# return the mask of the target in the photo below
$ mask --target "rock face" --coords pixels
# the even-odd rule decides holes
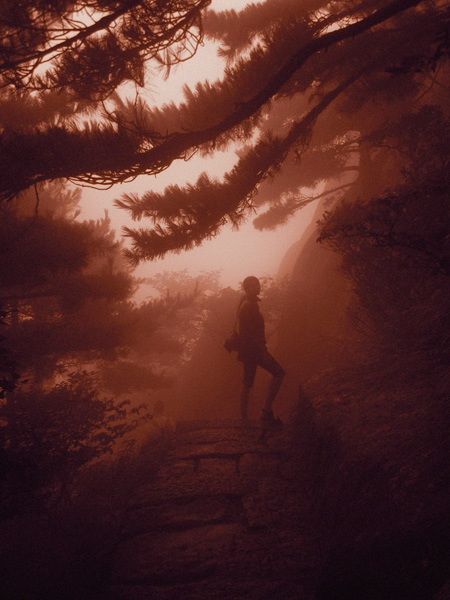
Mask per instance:
[[[286,256],[280,268],[280,275],[286,274],[287,270],[291,268],[291,276],[288,302],[278,331],[277,344],[277,355],[291,378],[295,378],[294,389],[311,377],[318,375],[322,370],[338,365],[346,345],[354,332],[348,317],[347,310],[351,294],[348,281],[339,273],[340,257],[317,242],[317,227],[316,222],[322,215],[324,206],[319,206],[312,223],[301,239]]]
[[[198,600],[202,599],[305,600],[314,598],[316,569],[319,562],[315,542],[308,530],[307,512],[295,481],[295,471],[291,456],[289,432],[285,431],[275,434],[263,443],[259,440],[259,429],[256,424],[244,426],[237,422],[187,422],[179,426],[171,448],[155,480],[137,491],[130,500],[128,511],[123,521],[122,542],[117,549],[114,561],[111,590],[113,600]]]

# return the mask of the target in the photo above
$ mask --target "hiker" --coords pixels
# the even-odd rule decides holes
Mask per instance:
[[[286,372],[269,352],[266,347],[264,320],[258,305],[261,288],[259,280],[252,275],[243,280],[243,287],[245,294],[239,305],[238,314],[240,345],[237,359],[243,363],[243,381],[240,399],[241,418],[246,421],[250,391],[253,385],[257,367],[259,366],[269,372],[272,376],[264,406],[262,410],[261,423],[266,426],[273,427],[283,426],[281,420],[274,417],[272,406]]]

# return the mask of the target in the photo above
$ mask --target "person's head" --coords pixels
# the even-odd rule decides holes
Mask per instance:
[[[260,281],[254,276],[249,276],[244,279],[243,284],[243,288],[245,292],[248,296],[254,296],[254,297],[258,296],[261,290]]]

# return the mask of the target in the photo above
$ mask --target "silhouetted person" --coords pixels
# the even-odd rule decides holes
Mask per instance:
[[[282,426],[281,420],[275,418],[272,409],[273,403],[285,375],[285,371],[268,351],[266,346],[264,320],[258,306],[260,289],[260,281],[255,276],[249,276],[242,282],[245,295],[239,306],[238,315],[240,342],[240,349],[238,353],[238,360],[242,362],[244,371],[242,388],[240,400],[241,418],[247,420],[247,410],[250,391],[253,385],[256,372],[258,366],[269,372],[272,376],[261,418],[262,425],[271,426]]]

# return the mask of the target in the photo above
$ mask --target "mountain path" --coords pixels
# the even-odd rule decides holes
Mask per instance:
[[[319,562],[318,543],[308,523],[307,500],[303,498],[297,482],[295,462],[293,458],[291,432],[287,429],[260,440],[260,430],[256,422],[244,426],[239,422],[210,422],[185,422],[178,425],[167,454],[154,480],[133,492],[123,523],[122,540],[115,554],[111,588],[114,600],[237,600],[243,598],[254,600],[313,600]]]

